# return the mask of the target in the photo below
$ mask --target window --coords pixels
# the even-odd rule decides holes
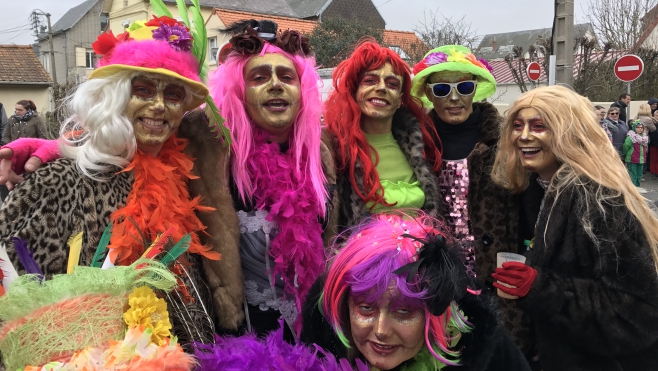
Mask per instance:
[[[209,57],[211,62],[217,62],[217,54],[218,50],[217,43],[217,37],[208,38]]]
[[[85,67],[91,69],[95,68],[94,67],[94,60],[95,55],[93,51],[87,51],[86,54],[85,63]]]
[[[108,25],[109,19],[109,14],[105,13],[102,13],[100,17],[100,31],[103,32],[105,31]]]
[[[410,58],[408,54],[400,47],[398,46],[389,46],[388,48],[392,50],[398,54],[403,60],[409,60]]]

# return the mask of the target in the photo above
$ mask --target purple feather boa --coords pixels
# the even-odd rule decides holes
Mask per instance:
[[[291,345],[283,340],[283,329],[282,328],[271,333],[264,339],[259,339],[253,334],[246,335],[239,337],[222,337],[216,336],[216,343],[211,345],[195,343],[195,355],[199,362],[199,366],[196,371],[213,371],[217,370],[230,371],[257,370],[282,371],[369,371],[367,365],[361,360],[356,359],[356,369],[352,367],[346,359],[336,360],[334,356],[318,347],[314,349],[301,345]]]
[[[312,201],[316,199],[311,178],[297,169],[306,169],[305,163],[309,159],[305,153],[301,159],[302,163],[296,166],[292,150],[282,154],[278,143],[267,143],[271,135],[258,128],[254,128],[254,149],[247,165],[249,172],[254,179],[254,197],[256,208],[269,211],[268,219],[277,223],[279,227],[279,233],[272,239],[270,253],[275,262],[275,268],[269,274],[282,276],[285,280],[285,293],[295,295],[297,308],[301,313],[301,304],[316,278],[323,272],[325,263],[325,251],[322,238],[322,228],[318,219],[321,214],[321,206]]]

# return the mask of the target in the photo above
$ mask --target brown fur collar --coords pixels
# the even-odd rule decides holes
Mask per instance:
[[[189,190],[192,197],[200,195],[204,205],[214,207],[216,211],[198,214],[199,218],[207,228],[208,235],[201,235],[202,242],[208,244],[223,256],[220,261],[203,260],[203,271],[213,299],[215,318],[218,327],[227,330],[236,330],[244,320],[243,303],[243,282],[239,251],[239,223],[229,189],[228,177],[229,159],[228,152],[209,130],[207,117],[201,110],[195,110],[186,115],[181,124],[178,135],[190,140],[185,152],[195,159],[194,174],[200,178],[189,181]]]

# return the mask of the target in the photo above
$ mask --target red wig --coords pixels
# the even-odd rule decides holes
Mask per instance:
[[[334,90],[325,103],[325,121],[328,131],[332,135],[336,149],[336,166],[340,172],[348,171],[352,186],[365,203],[373,202],[373,206],[379,203],[389,206],[384,199],[384,191],[375,167],[379,161],[379,156],[376,156],[376,163],[372,162],[371,153],[372,148],[367,141],[360,125],[362,112],[355,100],[355,96],[360,80],[364,73],[380,68],[386,63],[390,63],[395,73],[403,77],[401,104],[418,119],[423,136],[424,157],[431,164],[434,171],[438,171],[441,165],[441,153],[437,147],[440,143],[434,124],[425,112],[419,99],[411,95],[411,80],[409,67],[395,52],[372,41],[367,41],[360,44],[349,58],[340,63],[333,72],[333,82]],[[357,160],[363,165],[365,195],[357,186],[355,178],[355,164]]]

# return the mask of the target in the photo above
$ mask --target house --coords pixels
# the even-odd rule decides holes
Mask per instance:
[[[658,5],[656,5],[639,20],[642,22],[642,28],[643,32],[636,43],[633,49],[645,48],[648,49],[658,50]]]
[[[381,29],[385,28],[385,22],[371,0],[251,0],[247,1],[239,0],[199,0],[200,9],[208,30],[209,45],[208,60],[209,64],[213,69],[215,53],[212,52],[229,38],[216,31],[237,20],[246,19],[271,19],[279,24],[279,29],[284,30],[290,28],[310,33],[312,29],[311,25],[321,22],[322,18],[333,17],[357,17],[361,20],[368,20]],[[109,29],[116,34],[123,32],[124,28],[136,20],[152,18],[152,9],[148,0],[104,0],[103,13],[108,13],[109,23]],[[174,17],[178,17],[178,10],[175,0],[163,0]]]
[[[551,37],[552,28],[544,28],[540,29],[494,34],[488,34],[484,36],[474,54],[488,60],[492,59],[505,58],[506,55],[510,54],[515,46],[521,46],[526,53],[525,58],[529,57],[527,51],[531,45],[537,46],[542,44],[546,39]],[[574,50],[578,49],[578,40],[584,37],[591,39],[595,38],[595,34],[593,28],[589,23],[574,25]],[[544,56],[540,46],[538,56]]]
[[[6,114],[11,115],[14,105],[20,100],[28,99],[34,101],[39,112],[51,111],[49,88],[52,84],[50,77],[37,57],[30,45],[0,45],[0,102],[5,106]]]
[[[228,41],[230,36],[220,33],[218,29],[223,28],[230,24],[240,20],[249,19],[268,19],[277,23],[280,32],[290,29],[296,30],[304,34],[309,35],[318,24],[318,21],[266,14],[216,8],[206,22],[206,26],[208,30],[209,58],[209,65],[211,69],[216,68],[216,57],[217,51],[222,44]],[[428,48],[418,37],[414,32],[388,30],[384,30],[384,44],[398,53],[404,60],[411,61],[412,58],[420,53],[422,55],[427,52]]]
[[[306,20],[289,17],[232,10],[222,9],[215,8],[210,17],[206,22],[206,26],[208,31],[209,63],[210,70],[214,70],[217,66],[216,57],[219,47],[230,39],[230,36],[219,32],[218,30],[238,21],[246,19],[254,19],[258,20],[266,18],[277,23],[280,33],[288,29],[294,29],[304,34],[309,35],[318,24],[316,21]]]
[[[383,18],[371,0],[286,0],[287,2],[299,18],[321,22],[323,18],[339,17],[340,18],[350,18],[355,17],[364,22],[368,22],[377,28],[384,29],[386,24]]]
[[[91,45],[106,28],[109,15],[104,11],[104,0],[87,0],[77,6],[72,8],[61,17],[52,27],[53,48],[55,52],[56,83],[62,84],[67,83],[79,83],[85,80],[95,66],[95,56]],[[43,27],[38,37],[38,41],[40,52],[39,58],[50,75],[53,79],[50,53],[51,52],[48,34]]]

